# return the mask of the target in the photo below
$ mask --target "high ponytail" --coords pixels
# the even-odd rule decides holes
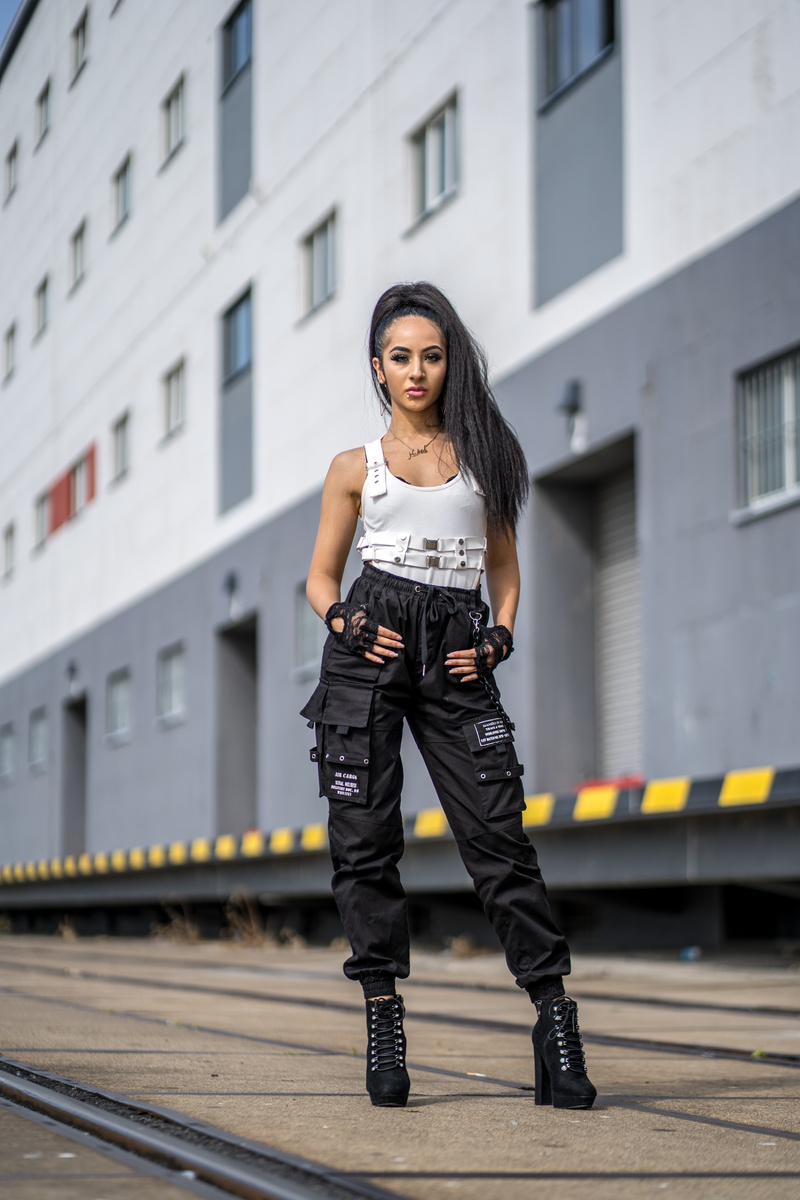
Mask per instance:
[[[464,469],[476,480],[485,495],[488,523],[493,532],[515,531],[529,493],[530,483],[526,460],[518,438],[501,413],[489,385],[486,357],[444,294],[429,282],[393,285],[379,298],[372,316],[369,337],[369,358],[381,361],[391,327],[400,317],[417,316],[427,319],[439,329],[446,343],[448,362],[445,381],[438,403],[440,424],[449,436],[459,468]],[[391,405],[388,389],[380,383],[375,368],[371,365],[373,385],[384,413],[391,414]]]

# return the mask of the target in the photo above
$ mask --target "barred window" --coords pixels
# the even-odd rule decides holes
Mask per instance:
[[[81,15],[71,34],[71,81],[74,82],[85,65],[87,54],[87,40],[88,6]]]
[[[131,163],[130,156],[127,156],[117,170],[112,178],[112,191],[111,195],[112,201],[112,232],[122,224],[130,215],[131,207]]]
[[[182,643],[178,643],[159,652],[157,662],[157,714],[160,720],[165,723],[175,722],[184,717],[186,709],[185,668],[185,651]]]
[[[185,372],[185,362],[181,359],[167,374],[164,378],[164,413],[165,435],[170,436],[177,432],[182,427],[184,420]]]
[[[184,132],[184,80],[182,76],[162,104],[162,117],[163,161],[169,159],[177,150],[183,142]]]
[[[48,730],[46,709],[42,707],[31,712],[29,728],[29,765],[32,770],[42,770],[47,766],[48,750]]]
[[[415,161],[416,187],[416,209],[415,216],[419,217],[435,209],[456,190],[458,181],[457,128],[457,101],[454,97],[419,129],[412,139]]]
[[[113,481],[119,480],[128,473],[130,462],[130,414],[126,410],[114,423],[112,427],[112,457]]]
[[[36,101],[35,118],[35,144],[37,145],[48,131],[50,124],[50,81],[48,79],[38,96]]]
[[[312,608],[306,596],[306,581],[297,585],[295,592],[295,670],[302,679],[318,672],[322,650],[327,634],[327,628]]]
[[[333,296],[335,289],[335,260],[334,255],[335,233],[335,214],[331,213],[304,241],[305,273],[305,303],[306,311],[311,311]]]
[[[800,462],[800,422],[798,418],[798,399],[800,395],[800,351],[795,351],[740,375],[738,383],[738,411],[740,462],[740,502],[744,507],[758,504],[760,500],[797,489],[800,484],[798,469]]]
[[[7,579],[11,577],[13,573],[15,564],[15,553],[16,533],[15,524],[12,522],[5,527],[3,534],[3,578]]]
[[[13,724],[8,723],[0,728],[0,781],[9,783],[13,780],[14,772],[14,731]]]
[[[107,683],[106,706],[106,735],[112,739],[121,739],[130,733],[132,721],[132,701],[131,680],[130,671],[126,668],[115,672],[108,677]]]

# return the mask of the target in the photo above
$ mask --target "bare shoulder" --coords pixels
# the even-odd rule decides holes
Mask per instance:
[[[365,476],[365,459],[363,445],[339,453],[333,459],[330,466],[326,482],[335,489],[358,495],[361,491]]]

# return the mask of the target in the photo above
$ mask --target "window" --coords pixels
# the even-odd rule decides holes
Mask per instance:
[[[85,271],[85,256],[86,224],[84,220],[73,234],[70,240],[69,274],[70,286],[72,289],[83,279]]]
[[[738,379],[738,413],[740,460],[740,499],[743,506],[758,505],[759,501],[797,490],[800,484],[800,349],[743,374]]]
[[[131,705],[132,695],[130,670],[124,668],[109,675],[107,682],[106,713],[106,734],[110,739],[123,738],[130,733],[132,721]]]
[[[224,334],[223,365],[224,379],[228,380],[250,366],[252,353],[251,340],[251,297],[249,292],[224,315]]]
[[[9,378],[13,373],[16,363],[16,324],[13,322],[4,335],[4,379]]]
[[[46,712],[45,708],[41,707],[33,711],[30,716],[29,731],[29,767],[35,771],[41,771],[46,767],[48,754],[48,729]]]
[[[164,380],[165,428],[165,436],[171,436],[182,428],[184,416],[185,363],[182,359],[178,364],[167,373]]]
[[[179,643],[165,649],[159,653],[157,661],[157,713],[159,720],[167,723],[179,720],[185,715],[186,706],[185,689],[185,651],[183,645]]]
[[[37,288],[35,295],[35,303],[34,322],[35,336],[39,335],[46,329],[49,314],[48,277],[45,276]]]
[[[252,52],[252,13],[250,0],[239,6],[225,24],[223,30],[223,90],[229,85],[251,60]]]
[[[43,493],[36,500],[35,505],[34,544],[36,548],[42,547],[46,540],[48,531],[48,526],[49,506],[47,493]]]
[[[71,468],[69,479],[69,516],[75,516],[85,507],[87,500],[87,466],[86,459],[82,458]]]
[[[71,38],[71,82],[74,82],[86,63],[88,8],[86,8],[72,31]]]
[[[184,81],[182,76],[162,105],[163,153],[164,162],[170,158],[182,144],[184,136]]]
[[[8,723],[0,727],[0,782],[7,783],[12,782],[14,771],[14,732],[12,723]]]
[[[113,480],[118,480],[125,476],[129,467],[129,459],[130,445],[129,432],[130,426],[129,413],[125,412],[112,426],[112,458]]]
[[[413,136],[412,143],[415,162],[416,184],[416,218],[436,209],[445,199],[454,193],[458,182],[457,141],[457,105],[454,97]]]
[[[50,81],[48,79],[38,96],[36,101],[35,116],[35,143],[37,146],[49,129],[50,123]]]
[[[331,215],[304,240],[304,249],[306,284],[306,310],[311,311],[333,296],[335,288],[335,263],[334,250],[335,228],[335,213]]]
[[[312,608],[306,596],[306,586],[304,582],[297,585],[295,593],[295,675],[298,679],[318,673],[323,644],[327,635],[327,628]]]
[[[614,42],[614,0],[549,0],[544,6],[543,40],[544,60],[544,100],[565,87],[597,61]]]
[[[8,200],[15,190],[17,185],[18,173],[18,142],[15,140],[7,154],[5,159],[4,170],[4,202]]]
[[[130,156],[127,156],[112,178],[112,226],[115,230],[126,220],[130,213],[131,203],[131,171]]]
[[[3,579],[9,579],[13,573],[15,562],[15,527],[13,522],[7,525],[3,534]]]

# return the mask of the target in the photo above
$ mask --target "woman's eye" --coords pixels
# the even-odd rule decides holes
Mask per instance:
[[[427,356],[427,361],[434,362],[439,362],[442,358],[441,354],[437,353],[432,353]]]
[[[396,353],[390,356],[393,363],[394,362],[400,363],[408,361],[408,359],[406,355],[400,353]]]

